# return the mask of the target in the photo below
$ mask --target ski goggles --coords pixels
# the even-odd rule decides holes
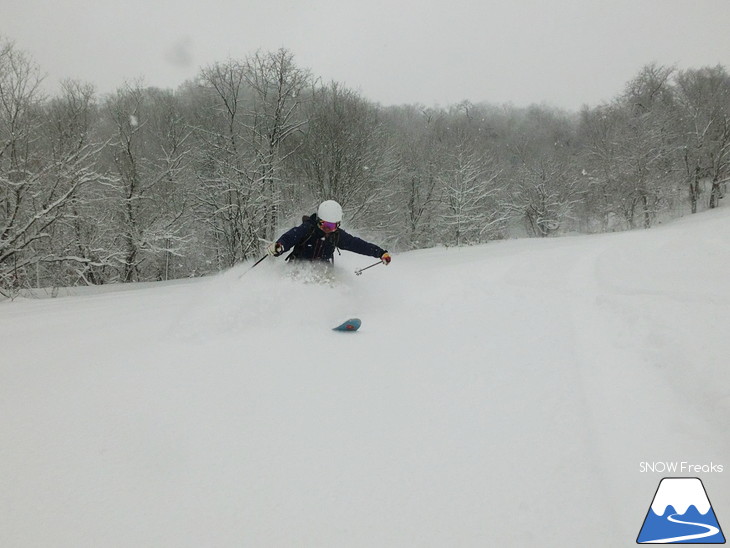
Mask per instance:
[[[341,223],[337,222],[331,222],[320,220],[319,222],[319,226],[322,231],[326,233],[330,233],[336,231]]]

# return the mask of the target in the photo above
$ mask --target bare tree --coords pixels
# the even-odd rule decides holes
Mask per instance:
[[[296,66],[293,54],[284,48],[277,51],[265,53],[259,52],[247,58],[244,65],[243,75],[249,87],[253,92],[253,100],[246,112],[247,140],[256,157],[256,172],[263,188],[264,210],[263,237],[270,240],[278,228],[281,193],[281,166],[285,158],[282,147],[287,140],[306,123],[300,115],[302,91],[311,78],[308,72]]]
[[[389,147],[386,133],[377,108],[364,100],[357,93],[334,83],[315,89],[308,113],[309,121],[298,159],[311,195],[318,199],[335,199],[348,209],[351,220],[357,221],[373,213],[373,206],[382,197],[382,192],[396,176],[393,152]]]
[[[9,43],[0,41],[0,286],[6,293],[24,285],[165,279],[226,268],[259,253],[263,243],[272,239],[287,216],[329,198],[341,201],[353,227],[404,249],[443,243],[465,245],[506,236],[515,217],[523,221],[532,235],[549,236],[575,227],[604,230],[652,225],[659,215],[667,214],[688,187],[690,210],[717,206],[730,179],[730,78],[722,66],[683,72],[654,64],[643,67],[613,102],[584,110],[578,116],[542,105],[520,108],[463,102],[446,108],[411,105],[384,108],[336,82],[322,85],[296,64],[290,51],[261,52],[204,68],[197,79],[173,92],[129,84],[97,105],[93,87],[66,81],[58,97],[48,100],[39,93],[40,72],[31,60]]]
[[[65,136],[48,146],[44,134],[42,98],[38,90],[41,80],[38,68],[27,55],[19,51],[11,44],[5,43],[0,48],[0,291],[12,291],[24,285],[39,281],[39,271],[34,281],[29,268],[42,262],[60,260],[51,244],[54,226],[68,217],[70,208],[81,186],[93,180],[95,176],[92,167],[93,159],[98,151],[82,140],[76,141]]]
[[[580,178],[572,165],[558,162],[552,159],[539,159],[525,164],[516,172],[517,178],[513,186],[509,200],[504,204],[507,209],[524,219],[533,234],[540,237],[546,237],[560,230],[568,220],[572,219],[573,212],[582,201],[584,193]]]
[[[63,216],[53,228],[52,239],[48,246],[49,256],[45,261],[50,268],[49,276],[55,279],[58,284],[73,285],[78,283],[97,284],[106,282],[106,270],[111,266],[102,238],[108,235],[109,223],[99,216],[104,210],[98,193],[109,181],[97,172],[97,162],[103,145],[95,140],[94,128],[98,121],[98,113],[93,86],[75,81],[64,81],[62,85],[62,94],[50,101],[44,111],[44,138],[47,142],[47,148],[54,160],[56,177],[77,175],[86,179],[89,183],[79,187],[69,200]]]
[[[498,195],[501,189],[496,183],[499,172],[494,166],[493,160],[471,150],[466,143],[462,143],[447,153],[447,158],[438,175],[442,198],[445,209],[441,226],[446,229],[448,234],[453,236],[453,244],[457,246],[485,241],[502,235],[502,230],[507,217],[504,210],[499,206]]]
[[[437,210],[441,202],[437,176],[436,159],[437,151],[436,140],[432,129],[433,113],[420,106],[403,106],[389,109],[387,113],[390,133],[394,142],[397,165],[397,174],[392,207],[395,211],[390,226],[397,228],[397,234],[391,235],[400,246],[406,248],[416,248],[433,244],[436,240],[432,232]]]
[[[634,212],[640,209],[644,228],[650,228],[657,214],[667,203],[667,198],[672,192],[673,151],[676,147],[671,117],[674,110],[675,94],[671,84],[674,68],[651,64],[644,67],[628,85],[623,98],[625,106],[621,139],[621,161],[626,168],[629,187],[627,194],[627,202],[631,207],[627,210],[632,227],[634,223]]]
[[[154,275],[156,279],[165,280],[184,274],[176,272],[174,267],[175,259],[181,256],[188,247],[190,236],[183,218],[189,207],[190,195],[192,191],[192,177],[188,174],[192,153],[192,131],[183,115],[179,99],[175,94],[169,91],[148,88],[148,142],[144,166],[151,177],[153,190],[150,194],[153,215],[149,218],[145,238],[145,244],[154,261]]]
[[[586,179],[586,198],[582,207],[590,219],[585,220],[590,226],[592,217],[598,219],[600,232],[613,229],[613,220],[619,216],[619,175],[616,171],[619,160],[619,153],[618,118],[614,113],[615,109],[613,105],[602,105],[592,109],[584,108],[581,112],[579,135],[582,145],[582,152],[580,164],[581,173]]]
[[[263,223],[258,200],[260,188],[260,182],[256,173],[256,159],[245,141],[246,131],[244,123],[246,86],[245,81],[245,66],[239,62],[231,60],[204,68],[200,77],[203,95],[197,109],[196,134],[199,143],[197,165],[198,190],[195,195],[197,217],[212,237],[215,259],[218,268],[229,267],[255,253],[259,247],[257,228]]]
[[[730,175],[730,78],[723,67],[718,67],[684,71],[677,76],[677,88],[678,116],[685,145],[681,148],[686,178],[688,182],[691,208],[692,213],[697,213],[703,179],[711,183],[709,205],[710,209],[716,207],[720,198],[724,195],[724,188]]]
[[[177,110],[176,101],[172,94],[154,89],[144,89],[139,83],[122,88],[107,104],[107,113],[113,127],[114,135],[110,147],[116,174],[117,197],[121,255],[119,260],[121,279],[126,282],[142,279],[143,268],[159,279],[169,277],[169,257],[185,241],[179,223],[185,208],[187,194],[180,177],[189,153],[188,142],[190,132]]]
[[[676,195],[676,163],[677,135],[672,115],[675,109],[675,97],[671,84],[672,68],[647,65],[627,86],[625,93],[611,104],[602,106],[590,111],[584,110],[581,116],[580,132],[585,149],[583,170],[590,185],[588,196],[591,206],[600,211],[606,227],[614,214],[622,219],[628,227],[632,228],[640,224],[646,228],[650,227],[659,213],[667,208]]]

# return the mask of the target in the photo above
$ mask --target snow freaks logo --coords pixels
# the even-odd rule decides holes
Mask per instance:
[[[725,544],[725,539],[703,484],[699,478],[664,478],[660,482],[637,539],[637,544],[661,544],[682,543],[705,544]]]
[[[722,473],[724,470],[724,465],[711,462],[708,464],[695,464],[683,461],[681,462],[669,462],[667,461],[653,462],[644,461],[640,463],[640,472],[645,473],[652,472],[689,475],[694,474]]]

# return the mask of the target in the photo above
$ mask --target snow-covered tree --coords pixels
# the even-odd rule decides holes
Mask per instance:
[[[676,146],[674,127],[671,119],[675,97],[670,81],[675,69],[652,64],[644,67],[628,85],[623,98],[623,109],[618,112],[622,130],[620,135],[619,158],[623,178],[625,202],[629,207],[624,210],[631,227],[635,226],[635,215],[640,214],[644,228],[651,227],[658,212],[665,207],[673,191],[673,159]]]
[[[106,104],[106,113],[113,133],[109,146],[115,173],[114,181],[115,193],[110,198],[117,212],[119,266],[121,281],[134,281],[151,276],[162,279],[169,275],[169,258],[186,238],[180,231],[181,219],[187,198],[187,191],[181,182],[181,173],[189,154],[189,132],[177,110],[175,98],[168,92],[144,88],[138,83],[121,88]]]
[[[383,192],[395,175],[392,152],[388,147],[388,138],[377,107],[362,99],[359,94],[334,83],[314,89],[307,113],[308,123],[297,154],[297,163],[313,200],[334,199],[341,203],[348,212],[350,219],[356,222],[373,213],[375,203],[382,202]]]
[[[323,85],[295,63],[290,51],[259,52],[203,68],[198,78],[173,92],[131,84],[100,100],[89,85],[66,81],[57,97],[48,100],[39,92],[40,72],[30,58],[9,43],[0,41],[0,286],[7,290],[29,284],[96,283],[170,278],[220,270],[257,255],[287,222],[329,197],[344,204],[349,226],[394,248],[411,249],[439,244],[462,245],[508,236],[517,216],[533,235],[545,236],[572,229],[607,230],[652,225],[659,215],[677,214],[688,188],[691,211],[705,205],[716,208],[730,179],[730,78],[722,66],[680,72],[654,64],[643,67],[614,101],[573,114],[542,105],[523,108],[463,102],[445,107],[410,105],[383,107],[336,82]]]
[[[722,66],[717,67],[683,71],[677,76],[677,117],[681,129],[684,145],[681,149],[686,179],[688,183],[691,208],[692,213],[697,212],[703,179],[711,183],[709,203],[710,208],[716,207],[720,198],[724,195],[724,190],[730,175],[730,77]]]
[[[573,214],[583,199],[584,189],[581,178],[573,165],[557,162],[552,159],[539,159],[522,165],[515,174],[516,178],[511,187],[510,196],[504,205],[513,215],[523,218],[533,235],[541,237],[549,236],[563,228],[567,221],[573,220]]]
[[[207,233],[205,254],[213,259],[218,269],[229,267],[257,253],[260,246],[259,239],[263,234],[265,214],[262,204],[262,184],[255,155],[246,142],[245,103],[247,90],[245,80],[245,67],[240,61],[230,60],[225,63],[218,63],[203,69],[200,78],[200,96],[195,105],[194,125],[197,140],[195,170],[197,188],[194,195],[196,218]]]
[[[39,69],[29,57],[9,43],[3,43],[0,47],[0,291],[11,292],[22,286],[42,283],[41,263],[60,262],[71,260],[83,264],[87,259],[65,254],[65,250],[58,243],[54,233],[60,229],[60,223],[72,220],[79,190],[86,184],[95,180],[94,163],[99,148],[90,144],[83,126],[83,114],[66,117],[68,124],[55,138],[47,124],[39,87],[41,80]]]
[[[394,143],[394,150],[397,166],[392,206],[395,211],[391,219],[394,234],[391,235],[400,247],[410,249],[431,245],[436,242],[433,232],[433,227],[441,201],[439,187],[436,174],[436,161],[437,149],[436,140],[432,127],[432,114],[424,107],[416,105],[389,108],[387,112],[388,130]]]
[[[601,216],[604,227],[616,225],[612,219],[622,219],[625,226],[631,228],[638,226],[651,227],[658,214],[664,210],[675,200],[677,192],[677,178],[676,151],[678,147],[678,136],[672,114],[675,108],[674,93],[671,84],[672,68],[648,65],[629,83],[623,95],[611,103],[582,112],[579,130],[582,145],[581,168],[589,185],[586,199],[590,210]]]
[[[457,246],[467,244],[477,243],[501,236],[507,217],[503,208],[499,207],[499,193],[501,189],[497,183],[499,172],[494,166],[494,162],[481,154],[470,150],[466,143],[462,143],[446,153],[446,157],[437,176],[444,208],[443,219],[440,225],[447,235],[445,240]]]
[[[245,60],[243,76],[253,94],[253,100],[247,104],[245,123],[247,130],[246,139],[256,157],[256,170],[262,189],[264,223],[262,236],[266,239],[272,239],[278,227],[280,202],[282,197],[282,164],[286,156],[283,147],[287,140],[305,124],[300,112],[303,90],[310,78],[309,72],[296,66],[293,54],[284,48],[274,52],[258,52]]]
[[[278,227],[279,210],[282,198],[282,167],[287,155],[292,153],[285,146],[302,124],[300,116],[301,92],[309,77],[308,73],[295,65],[292,54],[285,49],[270,53],[257,53],[242,61],[231,60],[204,68],[200,77],[202,91],[194,121],[199,147],[196,164],[198,186],[196,211],[199,221],[205,225],[213,243],[215,259],[219,267],[229,266],[260,252],[262,242],[271,240]]]
[[[94,128],[98,125],[98,111],[93,85],[74,81],[65,81],[61,84],[62,94],[48,103],[44,111],[43,128],[45,147],[55,164],[55,176],[85,179],[87,184],[80,185],[69,199],[62,218],[53,226],[51,238],[44,243],[49,282],[53,285],[100,284],[107,280],[113,261],[113,252],[106,244],[110,239],[112,219],[101,198],[103,190],[110,181],[98,173],[100,151],[104,149]]]

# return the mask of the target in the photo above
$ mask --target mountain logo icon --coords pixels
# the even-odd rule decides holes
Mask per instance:
[[[637,544],[664,544],[681,543],[704,544],[724,544],[726,541],[703,484],[699,478],[664,478],[660,482],[637,539]]]

